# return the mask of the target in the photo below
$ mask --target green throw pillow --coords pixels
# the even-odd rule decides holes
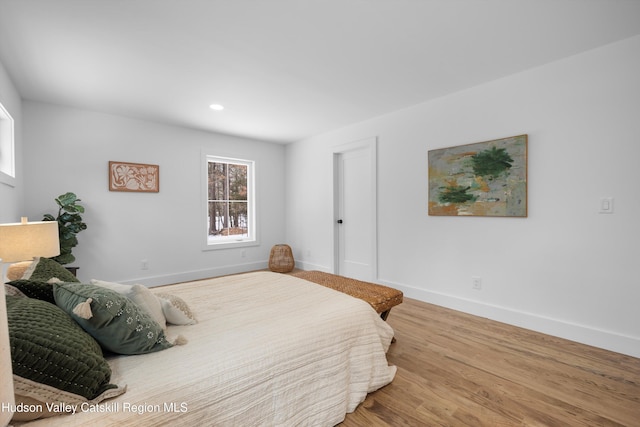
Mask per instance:
[[[166,338],[162,327],[145,311],[128,298],[112,290],[89,284],[63,283],[53,284],[55,303],[71,316],[80,326],[97,340],[104,349],[120,354],[143,354],[162,350],[174,346]],[[90,311],[89,315],[78,316],[77,307],[82,304],[86,306],[89,299]]]
[[[50,303],[55,304],[53,293],[53,287],[50,283],[28,280],[21,279],[8,282],[8,283],[21,291],[25,295],[30,298],[42,300]]]
[[[51,259],[39,257],[36,257],[31,265],[25,272],[22,278],[34,281],[47,282],[53,279],[60,282],[80,282],[75,276],[59,263]]]
[[[111,376],[111,369],[103,357],[101,349],[97,342],[77,325],[65,312],[55,305],[36,299],[13,296],[7,296],[6,300],[13,373],[16,376],[84,397],[89,400],[94,399],[107,390],[118,387],[109,383]],[[59,396],[51,391],[41,390],[36,387],[31,390],[28,397],[43,401],[50,401],[53,395],[63,402],[72,403],[64,398],[70,398],[63,393]],[[20,389],[16,389],[16,395],[21,395]]]

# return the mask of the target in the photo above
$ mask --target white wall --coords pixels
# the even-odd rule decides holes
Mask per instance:
[[[24,101],[24,159],[26,194],[25,199],[26,211],[30,218],[40,220],[45,212],[56,214],[55,197],[68,191],[76,193],[86,208],[84,218],[89,228],[78,235],[79,244],[73,251],[82,281],[94,278],[151,285],[171,283],[266,267],[271,246],[282,241],[284,234],[283,208],[284,204],[284,147],[273,144],[82,110]],[[203,251],[202,181],[201,154],[203,148],[213,154],[255,160],[258,219],[260,246],[223,250]],[[108,160],[154,164],[160,165],[160,193],[108,192]],[[149,270],[141,270],[141,260],[148,260]]]
[[[0,362],[2,381],[0,385],[0,402],[14,403],[13,386],[11,378],[11,369],[10,350],[4,294],[4,286],[0,290]],[[9,113],[14,120],[14,127],[16,147],[16,165],[21,161],[21,149],[20,145],[21,135],[21,100],[19,95],[1,63],[0,64],[0,102]],[[22,206],[22,185],[21,174],[17,174],[15,179],[8,178],[0,180],[0,223],[15,222],[19,221],[20,213]],[[0,425],[6,425],[12,417],[12,412],[1,411],[0,416]],[[0,262],[0,277],[4,279],[5,267]]]
[[[17,169],[15,178],[10,184],[0,181],[0,223],[13,222],[19,222],[22,210],[23,196],[23,182],[20,167],[22,159],[22,148],[21,144],[22,134],[22,113],[21,115],[22,102],[20,96],[7,73],[2,64],[0,62],[0,102],[10,114],[14,121],[15,156],[16,168]]]
[[[638,261],[640,201],[637,176],[640,140],[640,36],[384,116],[353,125],[288,146],[286,151],[287,173],[287,240],[294,248],[300,266],[331,271],[333,255],[332,178],[332,147],[371,136],[378,136],[378,178],[379,282],[401,289],[408,296],[640,357],[640,282],[635,267]],[[501,218],[430,217],[427,213],[427,152],[432,149],[483,141],[525,133],[529,135],[529,215],[527,219]],[[600,197],[615,197],[615,214],[598,214]],[[483,290],[472,290],[471,276],[482,276]]]

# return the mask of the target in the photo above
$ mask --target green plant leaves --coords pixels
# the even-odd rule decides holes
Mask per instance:
[[[76,203],[80,201],[75,194],[71,192],[68,192],[55,199],[56,203],[58,204],[61,209],[67,212],[77,212],[84,213],[84,207]]]
[[[57,218],[50,214],[44,214],[43,221],[57,221],[59,229],[60,250],[60,254],[52,259],[63,265],[73,262],[75,258],[72,254],[72,248],[78,245],[78,241],[76,235],[81,231],[86,229],[87,225],[82,220],[80,213],[85,213],[85,208],[81,205],[77,203],[81,201],[73,192],[68,192],[55,199],[59,207]]]

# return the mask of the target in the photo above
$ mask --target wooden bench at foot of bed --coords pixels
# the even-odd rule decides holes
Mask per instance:
[[[323,272],[319,271],[300,271],[290,274],[296,277],[307,280],[344,293],[363,300],[370,304],[381,316],[382,320],[386,320],[392,307],[393,307],[403,302],[403,294],[401,291],[385,286]]]

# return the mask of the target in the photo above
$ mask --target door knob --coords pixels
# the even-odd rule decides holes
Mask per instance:
[[[342,224],[344,222],[342,221],[344,220],[341,219],[337,220],[338,225],[339,224]]]

